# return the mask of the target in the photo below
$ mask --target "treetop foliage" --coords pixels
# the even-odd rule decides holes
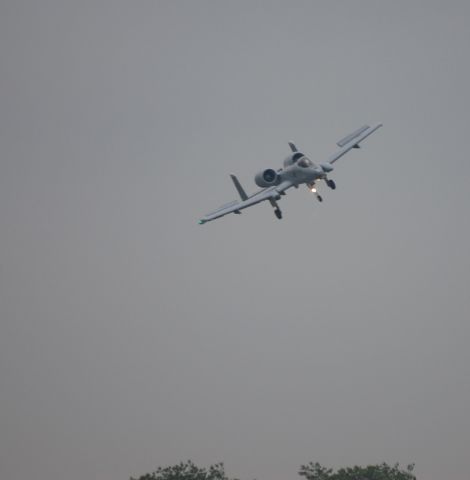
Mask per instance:
[[[207,468],[202,468],[197,466],[190,460],[171,466],[163,467],[158,467],[156,471],[141,476],[137,478],[130,477],[130,480],[230,480],[225,474],[223,462],[211,465]]]
[[[300,466],[299,475],[304,477],[308,480],[417,480],[413,472],[415,464],[409,464],[405,470],[401,469],[398,463],[392,466],[385,463],[377,465],[370,465],[365,467],[357,466],[339,469],[335,472],[330,468],[326,468],[317,463],[310,462],[309,464]]]
[[[357,466],[342,468],[335,471],[333,469],[324,467],[318,463],[311,462],[301,466],[298,474],[308,480],[417,480],[413,473],[414,464],[408,465],[405,469],[401,469],[398,463],[392,466],[385,463],[374,465],[369,465],[365,467]],[[165,467],[158,467],[154,472],[145,474],[137,478],[130,477],[130,480],[238,480],[236,479],[230,479],[226,476],[223,463],[219,463],[211,465],[207,468],[203,468],[196,466],[190,459],[188,461]]]

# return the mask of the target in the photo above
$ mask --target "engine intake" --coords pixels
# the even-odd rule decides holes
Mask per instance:
[[[260,187],[264,188],[280,184],[280,178],[276,171],[272,169],[265,169],[255,175],[255,183]]]

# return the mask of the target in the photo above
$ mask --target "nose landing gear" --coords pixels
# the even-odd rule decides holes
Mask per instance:
[[[315,194],[318,201],[321,202],[323,201],[323,199],[321,195],[317,192],[317,188],[316,187],[315,182],[311,182],[313,183],[307,184],[307,186],[311,192]]]

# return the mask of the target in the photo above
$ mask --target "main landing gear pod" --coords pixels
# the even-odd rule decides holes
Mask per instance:
[[[327,179],[325,180],[327,185],[330,189],[334,190],[336,189],[336,185],[334,181],[330,179]]]

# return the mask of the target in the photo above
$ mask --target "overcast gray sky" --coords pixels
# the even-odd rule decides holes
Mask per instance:
[[[470,267],[469,162],[470,4],[466,1],[181,1],[1,1],[0,14],[0,477],[9,480],[117,480],[190,458],[202,465],[224,460],[228,475],[261,480],[296,480],[298,466],[311,460],[335,467],[380,462],[416,462],[418,478],[432,480],[467,479],[470,438]],[[284,219],[279,223],[266,203],[200,227],[196,222],[202,215],[237,196],[227,174],[236,172],[247,190],[254,190],[253,175],[262,168],[279,166],[292,140],[315,161],[324,161],[335,149],[335,141],[364,123],[384,122],[384,127],[336,164],[337,191],[325,191],[322,205],[305,189],[291,191],[282,201]]]

